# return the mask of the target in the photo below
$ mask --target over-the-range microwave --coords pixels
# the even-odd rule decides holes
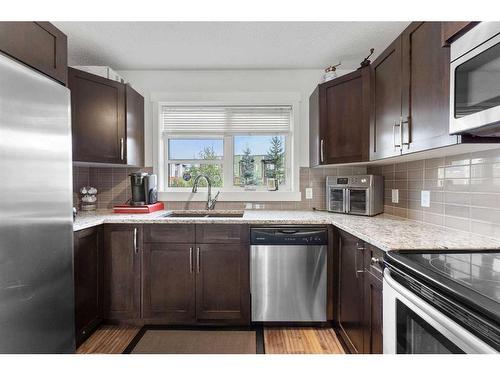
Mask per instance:
[[[469,134],[486,137],[500,136],[500,22],[481,22],[457,40],[451,44],[450,55],[451,59],[450,72],[450,134]]]

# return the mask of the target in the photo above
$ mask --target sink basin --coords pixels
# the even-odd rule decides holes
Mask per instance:
[[[234,217],[239,218],[243,217],[244,211],[191,211],[187,210],[185,211],[172,211],[167,213],[163,215],[163,217],[180,218],[212,218],[232,218]]]

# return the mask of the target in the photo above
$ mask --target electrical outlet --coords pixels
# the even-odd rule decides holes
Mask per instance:
[[[245,205],[245,209],[252,209],[253,207],[252,203],[246,203]]]
[[[399,190],[397,189],[392,189],[392,200],[391,198],[392,203],[399,203]]]
[[[421,193],[421,206],[424,207],[430,207],[430,191],[422,190]]]
[[[305,195],[306,199],[312,199],[313,197],[313,192],[312,188],[306,188],[305,191]]]

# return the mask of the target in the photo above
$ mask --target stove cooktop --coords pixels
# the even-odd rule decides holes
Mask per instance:
[[[429,251],[429,252],[416,253],[412,252],[388,253],[388,258],[392,258],[405,267],[424,277],[429,282],[437,285],[458,297],[462,300],[476,306],[489,315],[500,319],[500,252],[476,252],[466,253]]]

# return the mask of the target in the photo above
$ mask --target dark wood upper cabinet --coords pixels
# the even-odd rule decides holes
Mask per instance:
[[[126,85],[125,91],[126,97],[126,139],[125,150],[126,164],[134,166],[144,166],[144,98],[129,85]]]
[[[250,324],[249,259],[248,244],[197,244],[196,263],[196,316],[199,321],[224,321],[236,324]]]
[[[449,48],[441,48],[441,22],[413,22],[404,32],[402,36],[403,47],[402,62],[403,81],[401,134],[402,138],[402,153],[416,152],[454,144],[457,144],[459,140],[458,136],[449,136],[449,97],[450,93],[449,80],[450,52]]]
[[[144,166],[144,98],[129,86],[113,80],[108,79],[76,69],[68,68],[68,86],[71,91],[72,124],[73,146],[73,160],[79,162],[121,164],[137,166]]]
[[[141,313],[140,309],[141,287],[141,261],[142,229],[140,225],[111,224],[104,226],[104,244],[103,291],[103,314],[105,319],[135,319],[140,317]]]
[[[441,22],[441,46],[449,46],[450,43],[457,39],[466,32],[479,23],[480,22],[464,21],[455,21],[453,22],[450,21],[446,22]]]
[[[341,231],[339,237],[339,265],[338,298],[338,323],[341,335],[352,353],[363,353],[364,349],[364,331],[365,327],[364,304],[364,268],[363,264],[364,248],[364,243],[357,238],[345,232]]]
[[[179,323],[196,323],[195,286],[195,271],[194,254],[195,244],[146,243],[144,247],[143,262],[143,311],[145,319],[157,319],[162,322]]]
[[[0,22],[0,51],[43,73],[64,85],[67,83],[67,36],[49,22]]]
[[[74,273],[75,295],[75,321],[76,343],[78,347],[93,331],[97,327],[101,320],[101,300],[100,296],[101,282],[101,269],[102,261],[101,257],[102,245],[102,233],[101,226],[74,232]]]
[[[125,139],[126,135],[125,124],[125,86],[118,82],[75,69],[69,67],[68,83],[71,93],[72,126],[73,146],[73,160],[83,162],[94,162],[120,164],[126,164],[125,151],[126,144]]]
[[[310,98],[310,166],[316,165],[368,161],[369,156],[369,122],[370,78],[369,68],[363,68],[319,85]]]
[[[401,119],[402,91],[402,38],[398,37],[371,65],[372,78],[371,83],[371,89],[372,97],[370,109],[370,160],[378,159],[400,155],[401,153],[401,142],[398,136],[399,132],[399,124]]]

